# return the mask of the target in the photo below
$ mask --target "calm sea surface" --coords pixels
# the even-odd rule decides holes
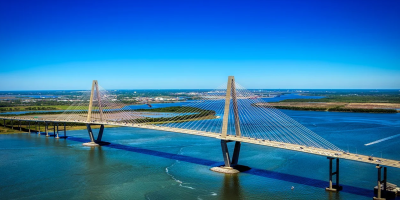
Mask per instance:
[[[251,167],[250,171],[236,175],[228,175],[216,173],[208,170],[212,166],[223,162],[219,141],[214,139],[168,132],[123,127],[121,128],[106,128],[103,139],[113,144],[97,148],[84,147],[81,143],[89,141],[87,130],[67,131],[68,139],[56,139],[29,133],[6,135],[0,135],[0,199],[172,199],[342,199],[371,199],[373,195],[372,189],[376,183],[377,173],[374,165],[342,160],[340,179],[344,189],[339,194],[326,192],[324,188],[328,185],[328,161],[325,157],[249,144],[242,144],[239,163]],[[281,110],[288,115],[342,149],[363,154],[400,160],[400,144],[398,138],[370,146],[364,146],[364,144],[386,137],[400,134],[400,114],[335,113],[331,112],[297,111]],[[388,181],[400,185],[400,169],[388,168]]]

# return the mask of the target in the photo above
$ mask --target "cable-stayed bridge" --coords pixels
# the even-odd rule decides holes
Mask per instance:
[[[104,130],[104,125],[113,125],[167,131],[213,138],[220,140],[225,166],[222,168],[229,169],[234,168],[238,165],[240,149],[242,142],[329,157],[329,169],[330,184],[327,189],[333,191],[340,190],[339,181],[339,159],[344,159],[367,163],[376,164],[380,175],[381,165],[400,168],[400,162],[395,160],[372,158],[368,156],[348,153],[342,150],[320,136],[262,100],[251,92],[235,82],[234,77],[230,76],[227,84],[217,89],[197,95],[195,99],[190,101],[186,105],[181,106],[153,109],[136,109],[123,103],[108,91],[101,88],[97,81],[93,81],[91,92],[83,92],[82,96],[63,112],[59,112],[7,117],[2,117],[5,126],[7,119],[12,125],[15,121],[29,123],[29,132],[30,125],[40,122],[45,126],[46,135],[49,136],[49,123],[56,124],[57,130],[54,126],[54,136],[58,136],[58,124],[73,123],[79,123],[86,124],[91,142],[83,144],[89,146],[105,145],[108,143],[102,141]],[[227,146],[227,142],[236,142],[231,159]],[[91,125],[100,125],[99,133],[94,135]],[[336,172],[332,172],[333,160],[336,160]],[[332,184],[332,176],[336,176],[336,185]],[[386,177],[383,181],[379,175],[379,182],[386,183]],[[386,167],[384,173],[386,174]]]

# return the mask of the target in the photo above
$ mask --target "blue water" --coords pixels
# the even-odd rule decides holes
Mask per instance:
[[[87,130],[68,131],[66,135],[73,136],[65,140],[50,138],[29,133],[6,135],[0,135],[0,199],[209,199],[357,199],[371,199],[373,195],[372,189],[376,183],[376,169],[374,165],[342,160],[340,164],[340,180],[344,187],[343,191],[337,194],[327,192],[323,189],[328,185],[328,161],[325,157],[249,144],[242,144],[239,163],[254,168],[248,172],[235,175],[226,175],[209,171],[210,166],[223,162],[219,141],[214,139],[168,132],[123,127],[119,128],[106,128],[103,139],[113,144],[97,148],[83,147],[82,143],[88,141]],[[282,111],[342,149],[369,155],[400,160],[400,146],[398,140],[390,140],[385,143],[368,146],[364,144],[386,137],[398,134],[400,129],[400,114],[343,113],[281,110]],[[388,168],[388,181],[400,185],[400,169]],[[292,185],[295,189],[291,190]]]
[[[286,94],[284,95],[279,96],[281,97],[267,98],[263,98],[262,97],[263,101],[268,102],[276,102],[288,99],[317,99],[326,98],[323,96],[304,96],[297,94]]]

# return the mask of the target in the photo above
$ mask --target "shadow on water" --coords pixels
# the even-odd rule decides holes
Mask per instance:
[[[89,147],[87,158],[85,164],[86,167],[83,174],[84,174],[84,178],[86,183],[97,185],[107,185],[109,182],[109,178],[107,177],[107,173],[103,170],[102,166],[104,166],[105,160],[104,150],[100,147],[94,148],[96,147]],[[93,198],[90,193],[84,193],[82,198],[84,199],[88,199]]]
[[[245,173],[262,177],[290,182],[309,186],[321,188],[322,189],[328,186],[329,182],[305,177],[278,172],[262,169],[253,168],[250,170],[241,173]],[[119,144],[111,144],[104,147],[144,154],[170,159],[182,161],[191,163],[208,166],[212,166],[216,164],[215,161],[192,157],[188,156],[169,153],[147,149]],[[374,197],[373,189],[367,189],[346,185],[342,185],[344,189],[340,192],[344,192],[368,197]],[[234,177],[228,178],[225,175],[225,186],[228,185],[229,186],[227,190],[232,190],[236,187],[240,187],[238,178],[235,179]],[[74,137],[69,137],[68,140],[85,143],[90,140],[82,138]],[[233,183],[229,183],[232,179]]]
[[[89,168],[94,168],[98,166],[102,166],[104,163],[104,153],[102,147],[100,146],[99,148],[98,146],[96,151],[96,148],[96,147],[90,147],[88,160]],[[97,155],[96,154],[97,151]]]
[[[225,174],[224,177],[224,184],[221,191],[221,199],[240,199],[242,196],[242,192],[240,184],[238,175],[236,174]]]

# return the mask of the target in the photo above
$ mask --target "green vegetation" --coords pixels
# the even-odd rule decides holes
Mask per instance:
[[[56,110],[86,110],[89,108],[84,106],[75,107],[71,107],[68,105],[55,105],[57,106],[50,107],[40,106],[36,107],[28,106],[7,107],[4,107],[0,108],[0,112],[21,111],[37,111]],[[91,107],[94,109],[98,109],[98,107]]]
[[[63,112],[31,112],[27,113],[15,114],[8,114],[0,113],[0,116],[18,116],[33,115],[51,115],[65,113],[76,113],[78,112],[70,111],[67,111]]]
[[[272,106],[278,109],[282,109],[297,110],[302,110],[317,111],[327,111],[327,108],[310,107],[306,107],[290,106],[274,106],[274,105]]]
[[[159,122],[166,123],[178,123],[187,121],[198,120],[210,119],[214,119],[215,112],[213,111],[208,111],[210,112],[205,111],[198,114],[186,115],[171,117],[167,117],[155,118],[147,117],[143,119],[138,120],[138,122],[143,123],[149,122],[152,123],[161,123]]]
[[[0,108],[3,108],[8,107],[6,108],[15,107],[37,107],[58,106],[56,107],[64,106],[69,107],[67,106],[71,105],[71,102],[61,101],[50,100],[33,102],[22,102],[20,99],[16,98],[18,99],[14,99],[8,102],[0,102]]]
[[[326,98],[318,99],[288,99],[280,102],[331,102],[354,103],[400,103],[400,90],[311,90],[306,92],[301,93],[302,96],[322,96]]]
[[[174,106],[170,107],[161,108],[149,109],[138,109],[134,111],[155,112],[172,112],[187,111],[183,113],[195,113],[193,114],[183,115],[171,117],[165,117],[155,118],[147,117],[143,119],[139,119],[138,122],[143,123],[149,122],[154,123],[158,123],[181,122],[193,120],[211,119],[215,118],[215,111],[211,110],[206,110],[194,107],[189,107]]]
[[[400,103],[400,96],[327,96],[329,97],[318,99],[287,99],[279,102],[335,102],[356,103]]]
[[[174,112],[185,111],[189,110],[191,113],[196,112],[200,112],[205,110],[199,108],[193,107],[188,107],[176,106],[172,106],[170,107],[159,108],[149,109],[135,109],[135,111],[146,112]]]
[[[187,111],[181,113],[187,113],[187,115],[183,115],[171,117],[165,117],[155,118],[149,117],[137,119],[136,121],[142,123],[150,122],[154,123],[165,122],[181,122],[190,120],[211,119],[215,118],[215,111],[211,110],[206,110],[194,107],[188,107],[174,106],[170,107],[150,109],[138,109],[133,111],[148,112],[172,112]],[[61,114],[61,112],[29,112],[31,113],[19,114],[16,116],[33,115],[31,116],[38,115],[50,115]],[[62,113],[70,113],[72,114],[77,112],[71,111],[66,111]],[[16,115],[12,115],[2,114],[0,112],[0,115],[9,116],[14,116]],[[123,110],[114,110],[116,111],[111,111],[114,112],[120,112]],[[92,111],[92,113],[99,113],[99,111]]]
[[[0,134],[12,134],[17,133],[21,133],[24,131],[21,131],[13,129],[6,127],[0,126]]]
[[[144,112],[176,112],[180,109],[182,109],[182,107],[180,106],[172,106],[170,107],[159,108],[147,109],[135,109],[135,111]]]
[[[21,132],[18,127],[19,123],[19,122],[14,121],[14,129],[11,129],[11,122],[10,120],[6,120],[6,127],[4,127],[3,120],[0,120],[0,134],[10,134],[28,132],[29,121],[21,121]],[[82,130],[87,128],[86,126],[81,123],[77,123],[71,122],[73,123],[68,122],[70,123],[66,123],[66,130]],[[36,131],[39,127],[36,122],[31,122],[31,123],[30,127],[31,131]],[[48,122],[48,126],[49,128],[48,130],[50,134],[53,134],[53,128],[55,124],[56,123],[50,122]],[[40,130],[41,132],[45,132],[45,123],[43,122],[39,122],[40,126]],[[64,129],[64,123],[59,123],[59,130],[61,133]],[[100,128],[100,125],[92,125],[91,128],[93,129]],[[111,127],[117,127],[119,126],[111,125],[106,125],[104,126],[108,128]]]
[[[45,106],[37,107],[25,107],[21,106],[19,107],[8,107],[0,108],[0,111],[21,111],[26,110],[24,111],[39,110],[59,110],[59,108],[55,107],[43,107]]]
[[[373,113],[396,113],[398,112],[394,109],[372,109],[354,108],[347,108],[339,107],[335,107],[333,108],[329,108],[328,111],[341,112],[356,112]]]
[[[311,107],[290,106],[274,106],[274,105],[272,106],[278,109],[300,110],[315,111],[323,111],[342,112],[355,112],[374,113],[397,113],[397,110],[393,109],[373,109],[353,108],[345,108],[341,106],[339,106],[331,108]]]
[[[76,122],[66,122],[66,126],[82,126],[82,123]],[[35,127],[35,124],[39,123],[42,128],[43,126],[44,128],[45,124],[43,121],[40,121],[36,122],[30,122],[31,123],[31,127]],[[29,121],[23,121],[22,119],[21,123],[22,127],[28,126],[29,122]],[[11,127],[11,120],[5,120],[5,122],[6,126]],[[18,126],[19,122],[20,121],[13,120],[14,128]],[[49,127],[54,125],[58,122],[48,122]],[[0,126],[4,126],[4,124],[3,120],[0,120]],[[61,122],[57,124],[59,124],[59,126],[63,126],[64,123],[62,122]],[[37,119],[40,120],[42,119]]]

